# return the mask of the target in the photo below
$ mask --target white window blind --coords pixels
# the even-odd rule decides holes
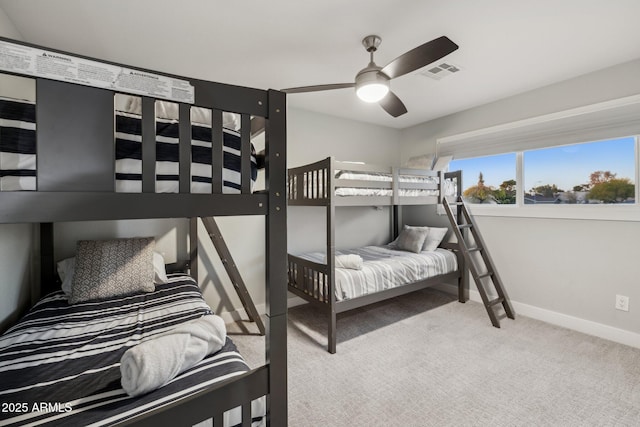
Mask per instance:
[[[441,138],[437,142],[437,157],[452,156],[457,159],[529,150],[554,146],[595,141],[640,134],[640,94],[627,97],[513,122]]]

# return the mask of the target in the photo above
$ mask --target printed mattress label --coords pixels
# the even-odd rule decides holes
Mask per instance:
[[[40,77],[72,83],[163,99],[186,103],[194,103],[195,99],[194,87],[187,81],[170,77],[108,64],[37,48],[0,41],[0,70],[31,76]]]

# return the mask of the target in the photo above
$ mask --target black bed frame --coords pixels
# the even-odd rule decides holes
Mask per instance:
[[[444,180],[452,180],[456,182],[457,196],[461,195],[462,181],[461,171],[443,173],[418,169],[400,168],[382,168],[378,166],[360,165],[349,162],[338,162],[332,156],[320,161],[288,170],[288,202],[290,206],[314,206],[326,209],[326,264],[314,262],[288,253],[288,290],[310,303],[322,307],[328,313],[328,351],[335,354],[337,345],[337,315],[341,313],[439,284],[456,281],[458,288],[458,300],[465,303],[468,299],[468,278],[465,261],[457,243],[442,242],[439,247],[454,251],[457,257],[458,267],[456,271],[351,299],[337,301],[335,294],[335,216],[336,206],[391,206],[393,234],[396,238],[401,226],[400,206],[407,205],[437,204],[442,202]],[[363,172],[382,172],[392,174],[392,182],[345,179],[336,178],[336,172],[340,170],[347,170]],[[364,189],[385,187],[393,192],[388,196],[336,196],[336,186],[344,186]],[[408,183],[399,181],[399,175],[428,176],[438,177],[438,184]],[[402,197],[401,189],[437,190],[437,196],[424,196]]]
[[[210,417],[218,427],[225,411],[242,405],[243,426],[251,426],[250,406],[252,400],[266,395],[268,425],[287,426],[287,343],[286,334],[287,312],[286,267],[286,96],[282,92],[241,87],[176,76],[127,66],[131,69],[186,80],[195,88],[195,106],[212,109],[213,147],[213,194],[190,194],[190,152],[191,142],[189,112],[190,104],[180,103],[180,135],[179,194],[154,194],[155,162],[154,98],[143,96],[142,183],[143,193],[115,193],[114,91],[35,77],[36,90],[37,162],[37,191],[0,192],[0,223],[40,223],[41,267],[41,295],[55,289],[55,257],[53,251],[53,223],[63,221],[109,220],[155,218],[191,218],[191,273],[197,275],[197,217],[241,215],[265,215],[266,251],[266,328],[265,365],[162,408],[128,420],[122,425],[192,425]],[[238,113],[241,117],[242,194],[222,194],[222,111]],[[266,124],[265,145],[266,191],[250,193],[251,117],[263,118]],[[0,38],[9,43],[40,48],[36,45]],[[69,53],[47,48],[46,50],[65,54]],[[76,57],[94,60],[80,55],[70,54]],[[122,65],[100,60],[111,65]]]

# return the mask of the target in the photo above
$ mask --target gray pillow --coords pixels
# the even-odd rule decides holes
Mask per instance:
[[[401,232],[397,240],[396,245],[397,249],[414,252],[417,253],[421,252],[424,243],[426,239],[429,232],[429,229],[413,228],[404,228]]]
[[[422,251],[433,251],[437,248],[444,238],[448,231],[448,228],[442,228],[432,227],[429,229],[429,233],[423,245]]]
[[[84,240],[78,241],[74,276],[69,303],[74,304],[80,302],[101,299],[140,292],[150,292],[155,289],[154,282],[153,253],[155,242],[154,237],[106,240]]]
[[[448,232],[448,228],[431,227],[423,226],[412,226],[404,225],[404,228],[417,229],[421,229],[428,230],[428,235],[423,244],[422,251],[433,251],[438,248],[439,245],[442,241]]]

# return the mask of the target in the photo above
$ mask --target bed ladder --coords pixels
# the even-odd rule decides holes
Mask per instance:
[[[219,228],[213,217],[201,217],[202,222],[213,244],[241,302],[250,321],[255,322],[259,330],[261,335],[265,335],[265,326],[256,308],[232,256]]]
[[[461,196],[457,196],[455,202],[450,202],[444,197],[442,202],[460,246],[461,251],[473,277],[482,300],[493,326],[499,328],[501,323],[494,307],[502,306],[507,318],[515,319],[515,313],[499,276],[476,224]],[[493,287],[498,297],[492,297],[491,286]],[[456,215],[452,210],[452,206],[457,206],[457,211]],[[474,239],[469,239],[469,233]],[[470,233],[465,232],[467,229]]]

